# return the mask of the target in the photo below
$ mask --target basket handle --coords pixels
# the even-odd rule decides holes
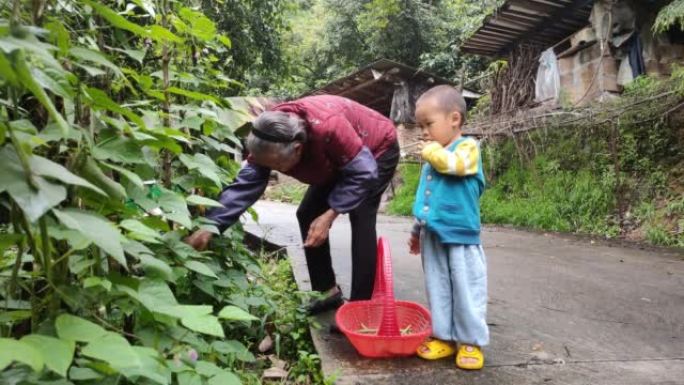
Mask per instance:
[[[379,326],[378,335],[383,336],[399,336],[400,334],[396,311],[396,303],[394,298],[393,285],[392,264],[389,243],[384,237],[379,237],[377,247],[376,275],[372,300],[379,301],[382,303],[382,319]]]

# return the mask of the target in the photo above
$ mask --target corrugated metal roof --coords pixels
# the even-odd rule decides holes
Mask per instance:
[[[482,26],[460,47],[463,52],[489,56],[503,56],[511,50],[516,44],[523,43],[539,44],[542,48],[554,45],[578,30],[588,25],[593,0],[509,0],[499,8],[496,12],[485,19]]]

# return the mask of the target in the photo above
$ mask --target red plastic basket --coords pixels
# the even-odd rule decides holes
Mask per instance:
[[[381,236],[378,241],[378,250],[376,276],[372,300],[348,302],[338,309],[336,316],[337,325],[356,349],[362,356],[374,358],[382,358],[414,355],[418,347],[431,333],[431,317],[429,311],[419,304],[406,301],[394,301],[391,258],[388,242]],[[377,329],[377,334],[362,333],[362,329],[372,330]],[[410,327],[410,331],[402,335],[401,330],[406,330]]]

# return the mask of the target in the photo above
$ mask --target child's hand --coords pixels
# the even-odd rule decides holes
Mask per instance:
[[[420,240],[418,235],[412,234],[410,239],[408,243],[410,254],[416,255],[420,253]]]

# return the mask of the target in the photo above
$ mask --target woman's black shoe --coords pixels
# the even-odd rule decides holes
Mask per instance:
[[[340,307],[344,302],[341,290],[337,291],[339,292],[325,298],[312,300],[307,306],[306,308],[309,315],[313,315],[321,313],[330,310],[336,309]]]

